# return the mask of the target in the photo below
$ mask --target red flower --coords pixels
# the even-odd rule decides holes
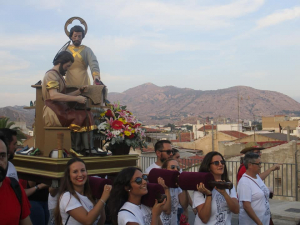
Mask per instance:
[[[138,123],[134,125],[133,128],[136,128],[142,125],[139,123]]]
[[[131,139],[134,138],[135,135],[133,133],[127,138]]]
[[[113,117],[113,114],[111,110],[109,109],[108,109],[105,114],[107,117]]]
[[[122,129],[123,123],[121,121],[115,120],[114,122],[113,120],[112,127],[112,128],[118,130]]]

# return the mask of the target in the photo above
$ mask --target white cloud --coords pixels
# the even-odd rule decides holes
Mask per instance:
[[[125,1],[121,0],[112,2],[101,2],[101,4],[95,0],[89,2],[90,4],[84,6],[87,10],[92,11],[96,14],[105,15],[118,21],[122,24],[129,25],[133,27],[150,26],[157,31],[164,29],[171,29],[177,27],[182,27],[185,29],[189,29],[197,27],[201,27],[207,29],[226,27],[231,25],[230,19],[240,17],[256,11],[264,4],[264,0],[240,0],[227,4],[222,5],[202,6],[193,1],[174,1],[166,3],[159,1],[147,1],[129,0]]]
[[[0,103],[0,107],[11,106],[18,105],[20,106],[25,105],[29,105],[30,101],[35,99],[35,92],[29,93],[26,92],[20,93],[7,92],[3,93],[0,92],[0,99],[1,99]]]
[[[262,28],[275,25],[281,23],[285,21],[294,19],[300,17],[300,7],[295,7],[291,9],[286,9],[276,12],[258,20],[257,23],[257,28]]]
[[[10,85],[14,85],[28,87],[36,83],[40,80],[42,80],[43,77],[46,71],[38,71],[22,72],[23,71],[19,72],[9,73],[3,74],[2,72],[1,79],[1,85],[6,85],[4,86]]]
[[[42,50],[49,49],[53,49],[53,47],[57,47],[58,52],[59,48],[63,46],[68,40],[66,36],[61,33],[59,34],[52,33],[50,37],[49,34],[23,34],[22,36],[18,35],[14,35],[8,34],[4,35],[1,40],[0,45],[1,48],[9,49],[28,50],[32,51],[33,50],[41,50],[42,47],[44,49]]]
[[[242,77],[249,78],[257,80],[258,79],[264,79],[268,77],[269,75],[269,73],[265,71],[255,71],[251,72],[246,72],[241,75]]]
[[[31,63],[27,61],[17,57],[11,54],[10,52],[6,51],[0,51],[0,73],[2,73],[1,78],[2,79],[3,77],[3,73],[11,73],[11,72],[25,69],[29,68],[30,64]],[[2,81],[1,79],[1,83],[3,86],[3,79]]]
[[[67,5],[65,1],[59,0],[28,0],[24,2],[25,4],[29,5],[38,9],[46,10],[57,9],[58,11],[62,10],[60,9],[68,6]]]

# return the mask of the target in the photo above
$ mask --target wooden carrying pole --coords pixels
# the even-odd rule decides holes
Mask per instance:
[[[63,144],[64,134],[60,132],[61,133],[57,133],[57,144],[58,154],[58,158],[63,158]]]

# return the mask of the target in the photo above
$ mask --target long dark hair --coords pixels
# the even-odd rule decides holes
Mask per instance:
[[[54,214],[55,220],[55,224],[57,225],[61,225],[62,223],[62,218],[60,214],[60,209],[59,204],[60,206],[60,200],[62,196],[65,192],[70,192],[71,195],[73,195],[80,203],[80,200],[74,189],[73,185],[70,179],[70,167],[73,163],[77,162],[81,162],[85,165],[86,165],[84,161],[79,158],[75,157],[71,159],[70,159],[67,164],[67,168],[65,169],[63,179],[62,177],[60,188],[58,194],[57,203]],[[88,177],[84,185],[84,194],[95,206],[95,200],[93,199]],[[70,197],[71,200],[71,196]]]
[[[138,170],[142,172],[140,168],[134,167],[129,167],[124,169],[117,175],[117,176],[114,180],[114,182],[109,201],[108,206],[110,213],[111,219],[113,224],[117,225],[118,223],[117,219],[118,213],[122,206],[127,202],[129,195],[128,196],[128,191],[126,191],[124,187],[131,188],[131,186],[130,181],[134,174],[136,170]]]
[[[168,158],[165,162],[164,160],[164,163],[163,163],[161,168],[163,169],[167,169],[168,165],[170,161],[176,161],[177,162],[175,159],[171,158],[169,160]]]
[[[208,152],[210,153],[206,154],[200,166],[199,171],[200,172],[210,172],[210,165],[213,157],[217,155],[221,156],[222,160],[224,160],[225,161],[223,155],[218,152],[214,151],[212,152]],[[225,163],[224,168],[224,172],[221,177],[221,179],[227,181],[225,182],[230,182],[227,171],[226,163]]]

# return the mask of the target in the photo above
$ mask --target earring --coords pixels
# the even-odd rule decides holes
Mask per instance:
[[[130,189],[127,191],[130,192]]]

